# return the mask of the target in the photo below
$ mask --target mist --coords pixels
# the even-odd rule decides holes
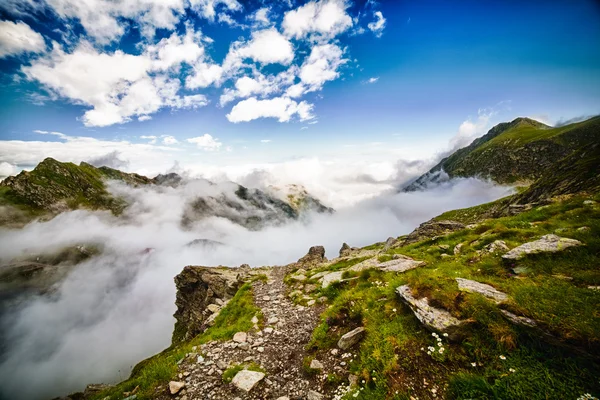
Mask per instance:
[[[114,383],[127,378],[132,366],[169,346],[174,323],[175,302],[175,285],[172,279],[187,265],[218,265],[237,266],[246,263],[254,267],[266,265],[284,265],[297,260],[313,245],[324,245],[329,258],[336,257],[343,241],[355,246],[363,246],[410,232],[419,224],[447,210],[471,206],[494,200],[511,193],[512,189],[476,179],[457,179],[423,192],[399,193],[387,192],[339,209],[333,214],[310,213],[283,225],[269,225],[259,231],[252,231],[223,218],[210,217],[197,222],[187,229],[182,229],[181,218],[188,201],[198,195],[233,195],[234,186],[226,184],[211,185],[204,181],[190,181],[178,187],[150,187],[134,188],[112,183],[109,190],[126,198],[130,205],[119,218],[105,212],[75,211],[64,213],[47,222],[34,222],[19,230],[0,230],[0,253],[5,260],[28,254],[40,254],[79,244],[97,244],[102,246],[102,253],[80,264],[48,295],[37,295],[22,303],[4,318],[5,350],[0,366],[0,398],[31,400],[46,399],[81,390],[89,383]],[[224,244],[216,247],[185,246],[195,239],[210,239]]]

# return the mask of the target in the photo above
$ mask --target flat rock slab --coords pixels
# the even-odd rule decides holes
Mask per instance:
[[[491,299],[497,303],[505,302],[509,297],[504,293],[499,291],[490,285],[471,280],[460,278],[455,278],[458,284],[459,290],[464,291],[475,293],[478,293],[486,297]]]
[[[423,261],[415,260],[409,257],[404,256],[402,257],[378,264],[377,267],[387,272],[404,272],[427,264]]]
[[[261,372],[245,370],[242,370],[237,373],[232,380],[232,384],[241,390],[248,392],[252,390],[265,376],[265,374]]]
[[[500,310],[503,315],[511,322],[517,325],[520,325],[528,327],[536,327],[537,325],[536,321],[532,319],[514,314],[506,310]]]
[[[563,238],[553,234],[549,234],[541,237],[540,239],[535,241],[526,243],[511,250],[501,257],[505,260],[517,260],[529,254],[533,254],[549,252],[558,252],[566,249],[570,247],[579,246],[583,244],[575,239]]]
[[[376,267],[378,263],[377,257],[373,257],[368,259],[367,259],[357,264],[356,264],[348,269],[349,271],[360,272],[367,269]]]
[[[332,272],[325,275],[322,279],[322,289],[328,287],[331,283],[342,280],[343,271],[335,271],[337,272]]]
[[[457,340],[462,336],[460,333],[462,326],[465,322],[453,317],[448,311],[431,307],[428,302],[428,298],[417,299],[413,296],[408,285],[404,285],[397,288],[396,292],[406,304],[408,304],[415,315],[424,326],[430,330],[447,333],[451,340]]]
[[[339,348],[343,349],[343,350],[347,349],[351,347],[357,343],[364,337],[365,331],[365,327],[359,327],[347,333],[340,338],[337,344]]]

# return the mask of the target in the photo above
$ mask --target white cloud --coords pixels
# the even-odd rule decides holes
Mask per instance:
[[[218,138],[214,138],[209,134],[204,134],[204,135],[197,137],[187,139],[187,142],[191,143],[196,144],[198,148],[207,151],[214,151],[219,150],[222,145]]]
[[[204,47],[200,45],[201,36],[199,33],[195,33],[191,27],[188,27],[184,36],[179,36],[175,32],[169,38],[164,38],[156,44],[147,46],[145,52],[152,61],[152,69],[157,70],[167,70],[170,68],[179,66],[183,63],[192,64],[197,60],[204,56]]]
[[[196,64],[195,63],[192,74],[187,76],[185,86],[189,89],[205,88],[220,81],[223,73],[222,67],[218,65],[204,62],[200,62]]]
[[[51,54],[44,58],[36,60],[31,66],[21,68],[29,80],[38,80],[49,90],[76,103],[92,107],[92,109],[85,112],[82,119],[86,126],[106,126],[130,121],[132,117],[145,117],[164,107],[181,108],[193,108],[207,105],[207,98],[203,95],[179,96],[180,81],[165,74],[151,74],[152,70],[172,67],[187,59],[181,53],[179,46],[186,48],[191,47],[179,38],[171,41],[172,37],[158,46],[150,47],[149,51],[140,55],[131,55],[118,50],[113,53],[100,53],[89,43],[84,41],[71,53],[66,53],[57,44]],[[194,45],[194,57],[202,53]]]
[[[7,162],[0,162],[0,179],[2,179],[8,176],[16,175],[17,171],[17,167]]]
[[[252,20],[257,27],[265,26],[269,26],[272,22],[271,23],[270,17],[271,9],[268,7],[262,7],[254,12],[254,13],[250,15],[249,19]]]
[[[367,25],[370,30],[378,37],[381,37],[385,28],[386,24],[386,20],[383,16],[382,12],[380,11],[375,11],[373,16],[377,19]]]
[[[325,82],[339,78],[338,67],[347,62],[347,59],[343,59],[343,51],[336,44],[326,44],[324,45],[317,45],[312,48],[310,55],[304,62],[301,68],[299,75],[303,83],[309,87],[306,91],[315,91],[320,90]]]
[[[145,139],[150,140],[149,143],[150,144],[155,144],[157,140],[157,136],[151,135],[144,135],[140,136],[141,139]]]
[[[241,68],[244,60],[251,59],[263,65],[277,63],[285,65],[289,65],[294,58],[294,50],[291,42],[274,28],[267,29],[253,32],[250,41],[246,42],[239,41],[233,43],[227,55],[223,64],[224,69],[233,73]]]
[[[353,23],[352,19],[346,12],[348,5],[345,0],[321,0],[319,1],[311,1],[300,7],[294,10],[286,12],[283,20],[282,27],[286,35],[297,38],[302,38],[313,34],[325,38],[331,38],[347,30]]]
[[[214,21],[217,14],[217,8],[221,6],[223,8],[227,11],[239,11],[242,9],[242,5],[236,0],[189,0],[192,7],[199,15],[209,20],[210,21]]]
[[[450,152],[469,145],[475,138],[485,134],[489,127],[491,117],[498,112],[492,108],[478,109],[478,115],[476,119],[469,118],[461,123],[457,133],[450,141]]]
[[[19,55],[25,53],[37,53],[45,51],[45,43],[43,37],[38,33],[31,29],[28,25],[23,22],[0,21],[0,58],[4,58],[10,56]]]
[[[373,77],[369,78],[369,79],[365,81],[365,83],[370,84],[376,83],[379,79],[379,77]]]
[[[288,69],[276,75],[270,75],[266,76],[258,72],[255,73],[255,77],[244,76],[236,80],[233,89],[229,88],[224,91],[220,98],[220,105],[223,106],[237,98],[244,98],[254,95],[262,97],[275,93],[281,92],[283,88],[292,84],[296,76],[297,71],[297,67],[293,66]]]
[[[126,32],[126,22],[121,18],[132,19],[140,28],[144,36],[152,37],[157,28],[174,29],[180,18],[184,13],[185,0],[140,0],[128,1],[96,0],[46,0],[45,2],[57,14],[64,19],[77,19],[88,34],[100,43],[106,44],[121,37]]]
[[[42,130],[35,130],[32,132],[44,135],[51,135],[56,136],[63,140],[69,140],[70,137],[60,132],[52,131],[53,132]]]
[[[163,138],[162,143],[166,145],[170,145],[177,144],[179,143],[177,139],[175,137],[168,135],[163,135],[162,138]]]
[[[143,122],[143,121],[147,121],[152,119],[152,117],[147,115],[142,115],[138,117],[138,121]]]
[[[228,120],[233,123],[246,122],[261,118],[276,118],[280,122],[287,122],[296,114],[301,122],[315,117],[312,114],[313,105],[303,101],[299,103],[287,97],[278,97],[266,100],[259,100],[254,97],[252,97],[236,104],[227,116]]]
[[[259,142],[264,143],[269,143],[273,141],[270,139],[263,139]]]

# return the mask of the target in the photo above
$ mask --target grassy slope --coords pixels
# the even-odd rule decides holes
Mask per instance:
[[[567,201],[535,209],[517,216],[488,220],[474,229],[467,229],[438,238],[391,250],[389,254],[400,253],[429,262],[426,266],[401,274],[370,270],[346,276],[359,278],[330,286],[326,293],[331,300],[331,307],[324,312],[321,325],[315,330],[308,349],[315,357],[333,347],[341,335],[359,325],[366,326],[367,335],[360,346],[358,357],[351,363],[351,370],[359,376],[363,387],[356,399],[430,398],[433,385],[437,385],[437,394],[447,398],[518,399],[575,399],[584,393],[600,394],[600,384],[597,379],[600,369],[599,359],[588,354],[600,354],[600,292],[586,287],[600,284],[600,206],[585,206],[580,196]],[[435,344],[435,340],[418,322],[410,310],[399,301],[394,288],[408,283],[419,296],[429,296],[432,304],[447,309],[456,316],[474,321],[469,336],[460,344],[442,342],[446,351],[433,357],[426,353],[427,347]],[[496,239],[504,240],[511,248],[559,229],[560,235],[581,240],[586,245],[557,254],[532,256],[518,263],[530,271],[519,278],[511,276],[499,255],[476,252]],[[498,306],[479,295],[458,292],[455,277],[468,278],[493,285],[513,298],[503,307],[538,320],[556,339],[541,341],[539,333],[509,324],[501,315]],[[441,245],[449,245],[449,255],[457,243],[464,243],[459,256],[442,257]],[[577,231],[582,226],[590,227],[589,231]]]
[[[257,316],[261,321],[262,317],[261,310],[254,305],[251,283],[245,283],[236,294],[222,310],[215,320],[214,325],[190,341],[173,346],[154,356],[141,362],[133,368],[130,378],[110,389],[103,391],[92,397],[93,400],[108,399],[112,400],[123,399],[123,392],[130,392],[139,385],[137,400],[154,399],[159,392],[169,381],[177,378],[178,366],[178,361],[183,359],[188,354],[194,352],[192,348],[213,340],[230,340],[236,332],[247,331],[253,327],[251,320],[253,316]],[[200,354],[199,348],[195,351]],[[253,369],[252,364],[248,368]]]
[[[553,169],[556,163],[560,160],[599,142],[600,136],[600,117],[595,117],[588,120],[556,128],[552,128],[533,120],[523,118],[519,118],[509,123],[502,123],[493,128],[485,135],[466,147],[458,150],[431,169],[429,173],[419,178],[416,183],[408,186],[408,190],[417,189],[428,180],[427,175],[441,169],[448,173],[450,177],[468,177],[477,176],[490,178],[499,183],[513,183],[521,181],[534,181],[542,177],[547,170]]]

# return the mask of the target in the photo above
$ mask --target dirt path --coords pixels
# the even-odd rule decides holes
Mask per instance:
[[[286,271],[285,267],[276,267],[271,270],[268,282],[257,281],[252,285],[256,305],[262,309],[265,327],[261,330],[254,329],[247,333],[246,343],[229,342],[211,342],[204,345],[197,351],[204,356],[187,358],[180,368],[181,373],[180,378],[186,381],[186,387],[176,398],[181,400],[220,399],[277,399],[286,396],[290,399],[306,399],[310,390],[325,394],[322,376],[310,377],[304,373],[302,365],[305,354],[304,348],[310,339],[313,330],[318,322],[323,306],[303,307],[293,304],[287,296],[287,288],[283,281]],[[255,362],[266,371],[266,377],[249,392],[241,391],[231,384],[223,383],[222,372],[236,363],[250,363]]]

